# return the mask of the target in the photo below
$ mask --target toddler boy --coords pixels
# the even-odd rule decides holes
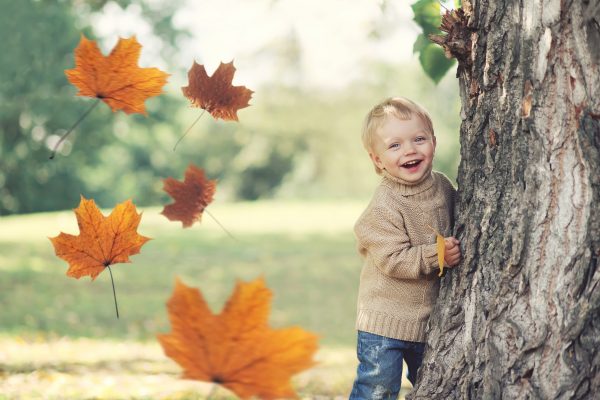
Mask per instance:
[[[363,143],[382,181],[376,190],[370,203],[355,224],[358,249],[364,260],[359,287],[356,327],[358,331],[357,352],[359,364],[350,399],[396,399],[400,389],[403,361],[408,365],[408,380],[414,384],[423,358],[426,325],[439,291],[439,269],[435,235],[430,226],[445,236],[445,262],[450,267],[457,266],[461,257],[459,241],[453,237],[448,237],[454,224],[452,220],[456,191],[447,177],[438,172],[431,172],[436,143],[432,123],[427,111],[417,104],[405,98],[396,97],[387,99],[373,108],[366,117],[362,133]]]

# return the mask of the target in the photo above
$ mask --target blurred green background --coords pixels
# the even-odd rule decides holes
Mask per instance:
[[[173,152],[177,140],[202,111],[189,106],[179,87],[185,86],[191,61],[182,64],[184,43],[194,40],[194,33],[174,22],[174,15],[191,1],[126,0],[0,0],[0,243],[0,339],[5,347],[0,349],[0,376],[8,377],[0,391],[22,395],[19,382],[10,387],[10,378],[44,392],[43,379],[28,375],[43,368],[71,373],[75,377],[56,390],[60,399],[66,387],[81,379],[76,366],[36,365],[37,353],[22,362],[6,354],[21,354],[21,340],[53,341],[86,337],[95,340],[141,341],[151,343],[157,361],[163,359],[154,340],[156,334],[170,330],[164,302],[171,296],[175,277],[200,288],[216,312],[229,296],[237,279],[250,280],[262,276],[274,293],[271,322],[276,327],[299,325],[320,335],[323,348],[344,348],[345,356],[332,363],[332,370],[348,369],[341,378],[327,378],[323,391],[346,396],[353,374],[354,316],[361,261],[355,249],[352,227],[379,180],[360,141],[362,118],[375,103],[389,96],[402,95],[418,101],[430,111],[438,139],[434,168],[455,179],[459,160],[459,110],[458,87],[452,71],[436,85],[424,73],[415,55],[400,62],[365,55],[356,65],[357,77],[338,85],[319,85],[308,79],[305,49],[294,29],[234,56],[239,78],[233,81],[254,91],[250,107],[238,111],[239,123],[214,120],[206,113]],[[63,70],[75,67],[73,53],[82,33],[100,43],[103,50],[113,48],[116,39],[95,24],[113,10],[134,11],[150,30],[137,38],[153,62],[139,64],[144,67],[158,67],[171,74],[164,94],[146,101],[148,116],[113,113],[104,103],[97,106],[70,136],[54,160],[49,160],[51,149],[61,135],[90,107],[94,100],[75,96],[77,90],[67,81]],[[78,206],[80,195],[94,199],[106,215],[118,203],[131,198],[143,215],[138,233],[153,238],[131,262],[113,267],[121,318],[116,318],[108,270],[95,280],[66,278],[67,263],[56,257],[48,237],[64,232],[78,234],[73,209]],[[162,191],[162,179],[171,176],[181,180],[189,162],[204,168],[209,178],[218,180],[216,200],[208,209],[236,238],[229,237],[208,215],[188,230],[158,214],[171,199]],[[382,0],[369,24],[354,27],[370,46],[380,46],[403,21],[396,16],[399,9],[410,9],[407,2]],[[243,82],[244,66],[259,65],[268,79],[254,80],[255,86]],[[391,53],[413,45],[418,31],[384,50]],[[201,64],[212,55],[201,51],[192,57]],[[97,396],[82,388],[73,398]],[[289,0],[262,1],[277,7]],[[102,359],[107,351],[98,349],[97,359]],[[111,389],[113,394],[125,390],[117,385]]]
[[[210,205],[211,213],[233,234],[233,238],[224,233],[214,220],[204,214],[202,224],[183,230],[180,223],[172,223],[159,214],[161,208],[145,208],[138,233],[153,239],[144,245],[140,254],[131,257],[132,263],[112,266],[121,318],[116,317],[109,272],[105,271],[92,282],[88,276],[78,280],[66,277],[66,263],[57,257],[47,237],[56,235],[60,231],[77,233],[77,224],[71,211],[8,217],[3,218],[0,236],[0,324],[5,334],[34,337],[38,334],[52,338],[63,336],[141,340],[154,340],[156,334],[170,330],[165,304],[172,293],[176,276],[188,285],[200,288],[213,310],[217,313],[231,294],[237,280],[250,281],[262,276],[274,293],[271,322],[276,327],[297,325],[321,335],[321,345],[352,345],[355,335],[353,326],[356,292],[361,262],[355,254],[351,225],[362,209],[360,202],[347,202],[342,205],[331,202],[261,201]]]
[[[261,62],[273,70],[272,78],[251,89],[255,91],[250,107],[238,111],[240,123],[215,121],[207,113],[187,136],[175,152],[171,149],[177,140],[200,113],[181,95],[180,86],[187,84],[186,75],[189,65],[178,65],[178,44],[192,33],[174,27],[171,18],[183,1],[90,1],[0,0],[3,11],[0,16],[0,53],[0,215],[75,208],[81,193],[106,208],[131,197],[138,206],[165,204],[169,199],[162,189],[162,178],[170,176],[180,179],[190,161],[205,169],[209,177],[219,180],[218,198],[226,201],[287,198],[302,199],[329,199],[368,198],[377,180],[360,140],[362,118],[375,103],[390,95],[405,95],[423,104],[431,113],[439,142],[434,167],[455,179],[458,162],[459,106],[456,81],[450,72],[437,87],[424,74],[415,57],[405,64],[389,64],[377,59],[363,59],[359,66],[362,78],[334,88],[320,88],[303,80],[302,48],[294,34],[274,39],[254,53],[240,55],[240,63]],[[104,103],[95,108],[68,139],[55,160],[48,160],[50,150],[57,140],[93,103],[93,99],[75,96],[76,90],[66,79],[63,70],[74,67],[73,53],[81,34],[104,43],[92,26],[95,16],[115,3],[127,10],[134,3],[153,30],[152,35],[160,45],[143,48],[142,53],[155,51],[163,69],[172,74],[164,94],[146,101],[148,116],[113,113]],[[381,34],[373,34],[376,27],[363,30],[375,45]],[[202,64],[202,53],[194,57]],[[112,41],[104,47],[112,48]]]

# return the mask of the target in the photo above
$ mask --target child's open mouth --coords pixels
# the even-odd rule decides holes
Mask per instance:
[[[406,163],[402,164],[402,167],[408,169],[409,171],[413,171],[416,170],[422,161],[423,160],[414,160]]]

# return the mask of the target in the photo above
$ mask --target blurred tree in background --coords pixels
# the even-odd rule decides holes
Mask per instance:
[[[99,152],[85,151],[56,163],[49,162],[47,146],[85,109],[86,104],[70,95],[62,70],[72,62],[68,59],[74,44],[78,41],[80,33],[75,27],[75,21],[68,3],[2,0],[0,17],[1,45],[0,73],[2,77],[0,84],[0,213],[24,212],[65,207],[65,197],[77,198],[82,177],[73,170],[85,164],[94,165],[98,163]],[[105,134],[87,135],[89,149],[101,149],[108,139],[105,132],[97,132]],[[106,131],[107,125],[101,121],[106,117],[101,112],[92,115],[86,126],[97,126]]]
[[[72,208],[81,194],[99,199],[102,204],[115,198],[110,192],[112,183],[103,181],[107,177],[122,176],[121,163],[114,163],[124,152],[135,159],[137,166],[143,170],[148,166],[145,156],[136,147],[121,142],[115,129],[122,116],[113,113],[106,107],[99,107],[92,112],[73,134],[55,160],[49,160],[50,149],[66,131],[91,104],[93,100],[74,96],[75,90],[65,79],[64,69],[74,67],[73,51],[82,33],[94,39],[94,34],[84,21],[91,13],[99,11],[107,1],[22,1],[0,0],[0,31],[3,39],[0,43],[0,74],[2,78],[0,85],[0,214],[15,213]],[[129,117],[128,123],[142,127],[163,123],[178,104],[166,98],[158,98],[152,103],[151,120],[138,116]],[[147,17],[154,20],[153,25],[166,42],[173,44],[177,33],[171,27],[168,16],[169,10],[166,5],[159,14],[145,7]],[[110,154],[117,146],[120,151]]]
[[[50,148],[95,100],[75,96],[76,90],[65,78],[64,70],[74,66],[73,52],[82,34],[102,42],[89,22],[107,6],[138,7],[159,41],[160,58],[166,63],[166,71],[183,80],[189,66],[176,65],[179,40],[189,34],[174,27],[172,17],[184,1],[87,1],[1,0],[0,31],[2,35],[0,71],[0,215],[75,208],[81,194],[95,199],[101,207],[112,208],[115,203],[131,198],[140,206],[163,204],[170,201],[162,189],[162,179],[170,175],[181,180],[185,167],[192,162],[205,169],[210,178],[220,180],[216,197],[224,199],[255,199],[268,197],[321,198],[367,197],[378,180],[360,141],[360,131],[363,117],[371,106],[388,96],[403,95],[420,102],[431,112],[438,138],[435,167],[455,179],[458,162],[459,105],[457,83],[451,76],[436,86],[425,76],[418,64],[392,65],[365,59],[361,80],[338,89],[319,88],[306,84],[302,64],[302,49],[294,29],[251,54],[252,59],[272,72],[272,80],[260,87],[250,87],[255,93],[249,107],[239,111],[240,123],[216,121],[206,114],[173,152],[173,145],[202,110],[191,108],[181,94],[179,85],[167,84],[164,94],[146,101],[148,116],[114,113],[103,104],[96,107],[71,135],[63,149],[54,160],[49,160]],[[202,53],[195,59],[202,64]]]

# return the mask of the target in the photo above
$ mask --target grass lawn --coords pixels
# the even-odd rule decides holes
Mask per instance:
[[[274,294],[270,323],[274,328],[298,325],[321,336],[320,366],[298,376],[296,382],[301,397],[313,398],[308,393],[321,393],[325,398],[348,395],[356,364],[354,353],[355,338],[354,321],[357,290],[361,261],[355,250],[352,226],[366,202],[263,202],[214,204],[207,209],[234,236],[229,236],[205,213],[202,223],[186,229],[160,215],[161,208],[145,208],[138,232],[153,239],[142,247],[141,253],[131,257],[132,264],[118,264],[112,267],[121,318],[116,319],[109,273],[105,270],[93,283],[88,277],[77,280],[66,276],[67,264],[56,256],[48,237],[61,233],[79,234],[73,211],[6,217],[0,218],[0,375],[0,399],[6,398],[20,386],[33,388],[34,392],[21,393],[22,398],[36,398],[35,389],[50,394],[44,380],[68,382],[70,378],[81,374],[89,385],[64,385],[75,388],[72,394],[60,390],[56,398],[122,398],[165,398],[203,398],[208,392],[205,384],[178,380],[179,367],[163,355],[155,339],[156,334],[170,331],[165,305],[172,292],[176,277],[201,290],[214,311],[219,311],[238,279],[249,281],[262,276]],[[138,383],[138,389],[126,390],[128,379]],[[180,383],[165,384],[161,376]],[[328,371],[324,380],[315,378],[324,371]],[[85,362],[77,359],[86,353],[90,353]],[[228,396],[224,390],[215,396]]]

